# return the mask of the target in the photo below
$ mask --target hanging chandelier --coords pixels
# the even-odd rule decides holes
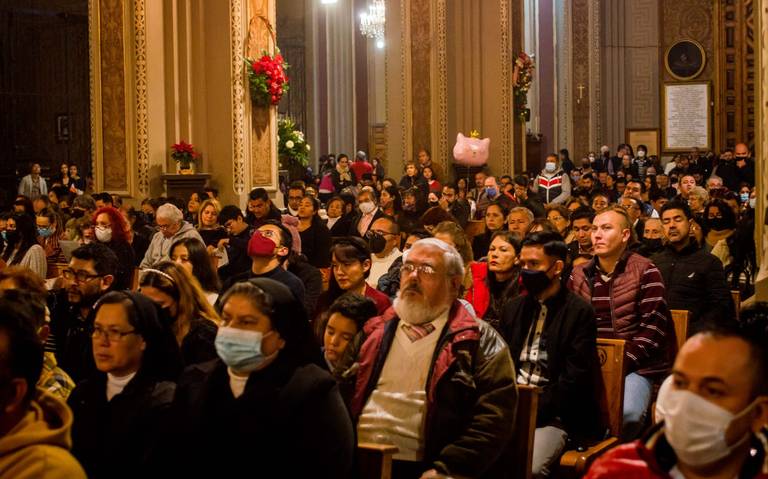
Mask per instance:
[[[385,0],[373,0],[372,4],[368,4],[368,11],[360,13],[360,31],[363,36],[377,40],[377,44],[383,44],[385,29],[386,13]]]

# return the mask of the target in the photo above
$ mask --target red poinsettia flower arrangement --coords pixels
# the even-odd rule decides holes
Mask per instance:
[[[285,71],[290,67],[285,61],[281,54],[271,55],[264,53],[261,58],[254,60],[246,59],[252,98],[256,103],[262,106],[277,105],[282,97],[289,89],[289,80]]]
[[[194,146],[182,140],[180,142],[171,146],[171,157],[180,164],[180,169],[189,169],[191,161],[196,159],[199,157],[199,153],[195,151]]]

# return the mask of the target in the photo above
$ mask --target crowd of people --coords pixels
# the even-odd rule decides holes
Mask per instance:
[[[254,468],[268,477],[357,477],[356,443],[395,445],[392,478],[511,477],[507,447],[515,431],[519,384],[539,388],[531,472],[534,478],[556,476],[563,452],[603,438],[606,430],[599,400],[598,338],[625,340],[624,396],[620,443],[595,461],[585,477],[768,478],[768,359],[765,342],[768,314],[761,304],[740,312],[732,291],[750,297],[757,272],[754,237],[754,161],[744,143],[718,156],[696,150],[663,163],[643,146],[619,145],[614,155],[606,145],[575,163],[566,149],[547,157],[542,171],[510,176],[484,170],[457,180],[423,148],[397,180],[364,154],[322,156],[318,174],[290,182],[284,187],[285,209],[280,209],[263,187],[249,192],[246,207],[222,204],[214,187],[190,194],[189,198],[148,198],[133,208],[116,195],[89,192],[74,166],[63,165],[57,178],[44,179],[38,164],[20,182],[13,210],[1,216],[0,300],[0,477],[82,477],[229,476]],[[671,310],[689,311],[688,336],[679,351]]]

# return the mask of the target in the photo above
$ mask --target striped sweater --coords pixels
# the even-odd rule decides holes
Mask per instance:
[[[626,339],[627,373],[634,372],[647,376],[665,375],[672,363],[676,350],[674,328],[665,299],[665,288],[662,276],[656,266],[649,260],[635,253],[625,253],[617,264],[611,277],[607,278],[600,273],[596,258],[573,269],[568,284],[569,288],[592,304],[597,318],[598,338]]]

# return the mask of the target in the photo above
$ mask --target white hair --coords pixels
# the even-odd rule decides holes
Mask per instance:
[[[443,241],[435,238],[425,238],[414,242],[410,249],[402,253],[402,263],[405,264],[410,251],[411,251],[417,246],[426,246],[438,248],[444,253],[443,257],[447,272],[448,277],[458,276],[463,278],[464,274],[464,265],[463,260],[458,252],[454,247]]]
[[[689,191],[689,196],[693,196],[698,198],[705,202],[709,200],[709,195],[706,189],[700,186],[695,186],[697,187],[692,188],[690,192]]]
[[[531,210],[525,207],[519,206],[514,208],[509,212],[509,216],[510,215],[514,213],[521,213],[525,215],[529,222],[533,222],[534,220],[534,215]]]
[[[174,205],[170,203],[165,203],[158,208],[156,212],[156,218],[162,218],[166,219],[175,223],[181,223],[183,220],[183,213]]]

